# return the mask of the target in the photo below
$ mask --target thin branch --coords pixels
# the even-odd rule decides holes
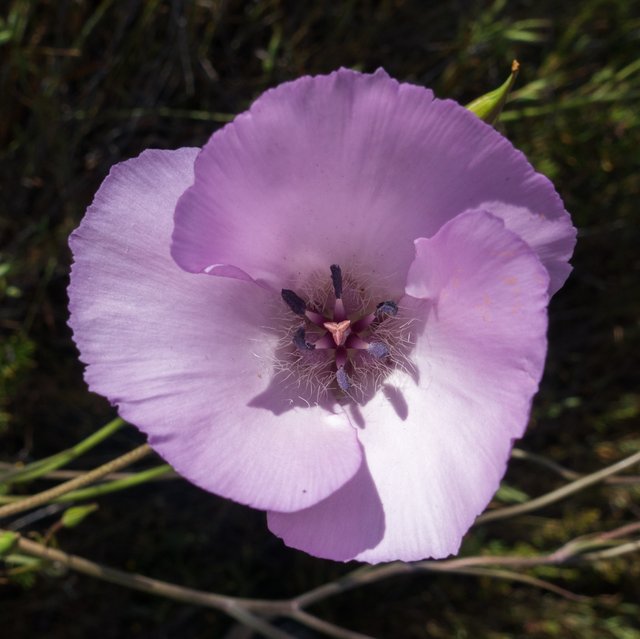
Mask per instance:
[[[31,556],[60,564],[78,572],[118,585],[182,602],[218,610],[227,614],[271,639],[292,639],[291,635],[276,628],[266,621],[255,616],[249,605],[253,601],[201,591],[172,584],[133,573],[117,570],[65,552],[48,547],[20,536],[16,543],[17,549]],[[284,608],[282,602],[269,602],[268,610],[272,615],[287,614],[288,608]],[[265,602],[256,601],[256,612],[263,612]]]
[[[640,451],[610,466],[580,478],[560,488],[527,502],[486,512],[476,519],[476,524],[482,524],[523,514],[551,504],[582,490],[640,462]]]
[[[53,503],[42,507],[32,511],[14,520],[7,524],[7,529],[14,531],[18,531],[23,528],[30,526],[45,518],[55,515],[66,509],[67,506],[63,504],[57,504]]]
[[[44,459],[38,460],[20,468],[12,467],[0,477],[0,483],[21,483],[33,480],[61,467],[90,450],[123,427],[126,423],[120,418],[116,418],[74,446]]]
[[[268,621],[257,616],[250,612],[246,608],[236,607],[225,612],[248,627],[259,632],[269,639],[297,639],[292,635],[277,628]]]
[[[292,601],[298,607],[305,608],[317,602],[360,586],[408,573],[418,573],[423,571],[448,573],[455,572],[470,573],[478,569],[515,568],[530,568],[545,565],[560,565],[571,561],[586,562],[632,553],[640,548],[640,540],[630,542],[602,551],[580,554],[584,551],[606,543],[606,535],[611,533],[600,533],[587,538],[580,538],[572,540],[551,553],[528,556],[473,556],[444,560],[428,560],[412,563],[396,562],[379,566],[365,566],[334,581],[320,586],[296,597]]]
[[[549,591],[569,600],[579,602],[592,601],[592,597],[577,594],[556,585],[550,582],[525,574],[507,570],[478,567],[469,568],[451,569],[447,572],[458,574],[476,576],[483,576],[495,579],[501,579],[519,582]]]
[[[42,481],[49,480],[54,481],[71,479],[85,474],[89,470],[80,470],[61,469],[48,472],[37,479]],[[102,479],[111,481],[127,479],[137,474],[130,472],[115,472],[107,475]],[[171,480],[178,479],[181,477],[175,471],[155,478],[160,480]],[[0,470],[6,470],[13,469],[15,465],[7,463],[0,462]]]
[[[429,560],[411,564],[398,562],[381,566],[360,568],[341,578],[288,600],[259,600],[227,596],[188,588],[107,567],[77,556],[71,555],[19,536],[15,542],[17,550],[34,557],[59,563],[84,574],[133,589],[183,602],[219,610],[261,633],[270,639],[290,639],[290,635],[270,624],[265,618],[285,616],[338,639],[370,639],[363,635],[341,628],[307,613],[302,608],[353,588],[406,573],[431,572],[455,573],[513,579],[552,591],[569,598],[580,596],[533,577],[503,570],[504,566],[526,568],[544,565],[558,565],[573,560],[587,562],[622,556],[640,549],[640,540],[621,541],[620,545],[595,552],[583,552],[599,546],[631,526],[624,526],[614,531],[572,540],[551,553],[533,556],[473,556],[441,561]]]
[[[174,471],[169,465],[164,464],[135,473],[113,473],[107,476],[120,475],[125,475],[122,478],[97,484],[86,488],[71,491],[53,500],[53,502],[68,502],[91,499],[103,495],[133,487],[149,481],[157,480]],[[0,495],[0,504],[5,503],[15,503],[26,498],[24,496],[14,495]]]
[[[592,561],[596,561],[625,555],[640,549],[640,540],[634,540],[608,549],[585,554],[583,556],[585,560]]]
[[[139,485],[148,481],[152,481],[174,470],[169,465],[163,464],[136,473],[132,473],[129,477],[99,484],[82,489],[72,491],[57,498],[56,501],[66,502],[91,499],[106,494]]]
[[[336,639],[374,639],[373,637],[349,630],[328,622],[306,612],[301,610],[291,612],[289,616],[310,628],[314,629]]]
[[[152,448],[145,444],[79,477],[19,501],[0,507],[0,518],[7,517],[49,502],[71,491],[92,483],[110,473],[125,467],[137,461],[150,453]]]
[[[381,566],[365,566],[349,573],[333,581],[325,583],[295,597],[292,602],[299,608],[305,608],[320,601],[353,589],[363,585],[405,573],[410,573],[415,571],[412,564],[400,562],[395,562]]]
[[[578,479],[582,476],[580,473],[569,469],[552,460],[551,460],[544,456],[526,451],[518,448],[513,448],[511,454],[512,458],[524,460],[537,464],[555,472],[564,479],[571,481]]]
[[[307,613],[301,609],[318,601],[356,587],[408,572],[452,572],[518,579],[528,584],[544,587],[564,596],[579,596],[530,576],[496,569],[500,567],[530,568],[534,566],[563,563],[573,559],[593,561],[622,556],[640,549],[640,540],[624,541],[611,548],[584,553],[637,529],[635,523],[589,538],[574,539],[552,553],[527,557],[517,556],[476,556],[440,561],[429,560],[410,564],[398,562],[382,566],[361,568],[341,578],[289,600],[259,600],[236,598],[187,588],[110,568],[42,545],[22,537],[17,542],[18,549],[32,556],[58,562],[82,573],[134,589],[197,605],[218,609],[271,639],[289,639],[290,635],[273,626],[264,617],[287,616],[321,632],[340,639],[365,639],[366,636],[341,628]],[[51,489],[15,503],[0,508],[0,516],[6,516],[41,505],[79,488],[126,466],[141,458],[150,452],[148,445],[144,445],[92,471]],[[639,462],[640,452],[602,470],[579,479],[557,490],[523,504],[494,511],[481,516],[477,521],[489,521],[530,511],[556,501],[596,483]]]
[[[627,524],[622,526],[618,528],[601,534],[600,538],[604,540],[614,539],[635,532],[640,531],[640,521]]]
[[[17,549],[27,554],[45,560],[58,563],[68,568],[96,578],[129,588],[168,597],[179,601],[192,603],[206,607],[221,610],[227,610],[234,602],[233,598],[174,585],[152,579],[138,574],[125,572],[99,564],[78,556],[66,553],[20,536],[17,541]]]
[[[571,481],[578,479],[585,476],[584,474],[570,469],[544,456],[517,448],[512,449],[512,458],[530,462],[541,466],[553,471],[564,479]],[[617,477],[613,476],[603,479],[604,483],[620,485],[621,484],[633,484],[640,483],[640,475],[629,476]]]

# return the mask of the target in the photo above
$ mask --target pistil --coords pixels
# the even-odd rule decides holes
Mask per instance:
[[[351,323],[350,320],[346,319],[340,322],[327,322],[323,323],[323,326],[332,336],[336,346],[342,346],[347,338],[347,337],[351,331],[350,328]]]

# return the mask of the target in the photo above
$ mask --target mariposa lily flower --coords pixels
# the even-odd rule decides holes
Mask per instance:
[[[203,489],[268,512],[268,527],[287,544],[322,558],[374,562],[444,557],[458,551],[462,537],[489,502],[503,476],[513,442],[524,433],[546,355],[547,300],[567,278],[576,233],[553,186],[499,133],[453,101],[435,99],[430,90],[393,80],[382,70],[370,75],[342,69],[327,76],[304,77],[264,93],[249,110],[215,133],[202,149],[150,150],[113,168],[70,241],[75,260],[69,289],[72,327],[91,389],[106,396],[126,419],[148,435],[150,445],[182,475]]]

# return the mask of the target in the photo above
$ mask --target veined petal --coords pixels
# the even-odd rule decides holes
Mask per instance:
[[[412,358],[419,370],[414,377],[397,371],[386,380],[384,389],[361,409],[359,439],[363,445],[368,473],[360,472],[350,483],[319,504],[295,513],[269,513],[269,528],[289,545],[328,558],[345,560],[346,549],[357,547],[359,539],[362,550],[351,558],[371,562],[445,557],[458,551],[462,537],[489,502],[503,476],[513,440],[521,436],[527,424],[531,402],[542,373],[546,348],[548,274],[531,248],[494,216],[482,211],[467,211],[445,224],[432,239],[417,239],[415,259],[410,268],[403,306],[422,321],[417,325]],[[383,506],[384,534],[374,548],[367,544],[368,531],[349,527],[343,536],[341,524],[325,512],[329,503],[339,512],[351,510],[353,520]],[[326,525],[332,521],[334,533],[319,540],[314,528]]]
[[[87,364],[86,379],[91,389],[118,405],[121,416],[148,434],[150,445],[185,477],[205,489],[255,507],[294,510],[314,504],[347,482],[360,467],[361,454],[355,433],[343,413],[331,406],[312,406],[289,396],[286,385],[273,384],[273,353],[279,338],[273,326],[273,305],[280,303],[278,295],[247,280],[192,275],[181,270],[169,256],[174,208],[179,195],[192,183],[196,148],[173,151],[147,151],[139,157],[114,167],[70,241],[75,260],[69,290],[72,329],[83,361]]]
[[[556,191],[503,136],[455,102],[435,99],[429,90],[393,80],[381,70],[371,76],[343,69],[326,76],[306,77],[282,85],[263,94],[248,111],[214,134],[196,161],[195,183],[178,202],[172,252],[179,266],[191,272],[205,271],[212,265],[232,265],[256,279],[281,287],[289,285],[296,274],[323,271],[328,263],[351,264],[388,283],[389,291],[402,291],[413,256],[413,239],[433,236],[443,224],[468,208],[482,208],[500,217],[534,249],[551,275],[550,292],[559,289],[571,270],[567,263],[575,242],[575,231]]]

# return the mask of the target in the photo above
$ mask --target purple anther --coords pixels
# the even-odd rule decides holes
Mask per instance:
[[[283,300],[294,313],[301,316],[305,315],[306,308],[306,304],[294,291],[287,289],[282,289],[281,294]]]
[[[368,347],[367,352],[377,359],[383,358],[389,355],[389,349],[384,343],[380,342],[371,342]]]
[[[342,296],[343,289],[342,274],[340,266],[334,264],[330,266],[332,282],[336,299],[340,299]]]
[[[294,344],[298,349],[303,350],[315,350],[315,345],[306,341],[305,337],[306,337],[305,329],[301,325],[295,332],[292,340]]]
[[[396,316],[398,312],[398,307],[396,303],[392,301],[385,301],[378,304],[376,308],[375,314],[379,319],[386,315],[389,316]]]
[[[337,369],[336,378],[338,385],[342,390],[346,392],[350,388],[351,384],[350,380],[343,366],[342,366]]]

